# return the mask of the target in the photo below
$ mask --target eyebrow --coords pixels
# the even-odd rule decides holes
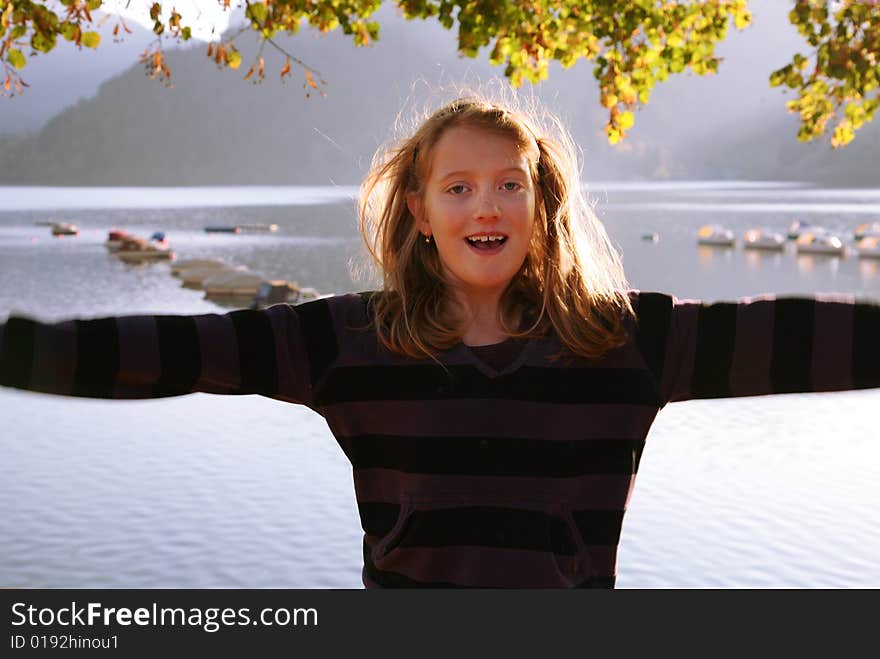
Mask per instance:
[[[463,176],[473,173],[469,170],[455,170],[441,175],[437,179],[442,181],[455,176]],[[499,170],[500,173],[514,172],[528,176],[528,171],[522,167],[514,166]]]

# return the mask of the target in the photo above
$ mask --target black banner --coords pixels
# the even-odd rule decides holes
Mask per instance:
[[[238,590],[18,590],[0,590],[6,634],[2,655],[8,657],[73,651],[130,655],[145,652],[262,652],[280,650],[289,653],[363,652],[368,655],[399,656],[445,653],[467,656],[479,652],[542,656],[548,652],[570,651],[584,657],[594,653],[696,649],[713,654],[722,649],[783,650],[787,655],[799,648],[839,653],[845,646],[858,643],[859,630],[869,633],[871,606],[859,608],[854,592],[780,591],[426,591]]]

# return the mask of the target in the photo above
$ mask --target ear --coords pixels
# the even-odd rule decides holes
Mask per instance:
[[[410,192],[406,193],[406,200],[407,206],[419,229],[424,235],[431,235],[430,224],[423,216],[423,206],[421,196],[416,192]]]

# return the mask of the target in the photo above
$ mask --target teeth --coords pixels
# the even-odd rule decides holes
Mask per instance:
[[[472,242],[481,241],[479,242],[496,241],[502,240],[505,238],[502,236],[496,236],[492,235],[494,236],[490,236],[468,237],[467,239]]]

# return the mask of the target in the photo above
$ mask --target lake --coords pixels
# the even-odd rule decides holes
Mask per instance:
[[[254,396],[225,397],[202,394],[151,401],[103,401],[67,398],[1,389],[3,470],[0,486],[0,587],[234,587],[361,588],[361,534],[349,464],[320,416],[308,409]],[[674,403],[661,411],[650,434],[620,543],[618,588],[880,587],[880,462],[880,390]],[[293,280],[327,294],[376,288],[376,274],[355,278],[350,269],[365,255],[356,227],[353,188],[0,188],[0,320],[15,311],[45,320],[136,313],[198,313],[227,311],[170,276],[168,264],[129,266],[110,255],[102,244],[112,226],[142,235],[164,230],[179,258],[219,257],[247,266],[269,278]],[[794,183],[710,181],[679,183],[591,183],[586,187],[622,256],[632,287],[713,301],[757,294],[847,293],[880,300],[880,260],[797,256],[792,249],[771,254],[696,246],[695,233],[701,224],[720,223],[741,233],[755,225],[785,229],[796,218],[829,227],[849,239],[856,225],[880,219],[880,190],[819,188]],[[277,234],[208,234],[205,225],[279,224]],[[74,222],[81,230],[79,237],[51,238],[44,221]],[[641,239],[648,231],[660,234],[657,243]]]

